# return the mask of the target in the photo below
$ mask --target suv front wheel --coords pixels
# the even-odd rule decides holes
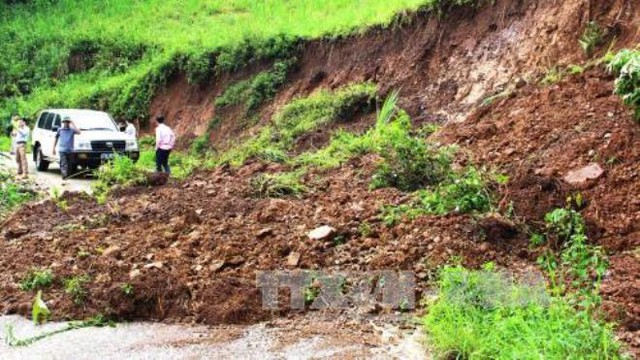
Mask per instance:
[[[47,171],[49,166],[50,162],[44,159],[40,147],[35,148],[36,156],[36,167],[38,171]]]

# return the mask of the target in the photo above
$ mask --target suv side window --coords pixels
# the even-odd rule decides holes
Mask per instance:
[[[49,113],[46,119],[45,127],[43,127],[47,130],[51,130],[55,114],[51,113]]]
[[[53,127],[60,128],[61,126],[61,116],[58,114],[56,114],[55,117],[55,119],[53,123]]]
[[[44,112],[40,115],[39,120],[37,126],[39,128],[44,129],[45,127],[45,125],[46,119],[49,113],[48,112]]]

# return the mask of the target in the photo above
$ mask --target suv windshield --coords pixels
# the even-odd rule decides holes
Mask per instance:
[[[72,113],[64,114],[65,116],[69,116],[77,127],[82,131],[92,131],[96,130],[107,131],[112,131],[117,132],[118,130],[114,120],[107,113],[97,112],[84,112],[80,113]]]

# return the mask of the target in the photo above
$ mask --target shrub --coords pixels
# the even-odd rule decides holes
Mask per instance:
[[[438,184],[432,189],[420,191],[418,195],[420,207],[428,214],[442,215],[453,212],[461,213],[480,212],[486,212],[490,210],[492,201],[491,193],[488,188],[489,181],[486,179],[487,175],[483,172],[478,170],[473,167],[470,167],[460,174],[452,172],[448,174],[449,179]]]
[[[421,139],[413,137],[407,137],[401,141],[388,144],[381,154],[384,160],[378,167],[374,176],[372,184],[372,188],[391,187],[395,187],[403,191],[412,191],[442,182],[451,170],[451,159],[448,153],[439,149],[429,146]]]
[[[26,275],[20,282],[20,289],[23,291],[31,291],[37,289],[41,289],[49,286],[53,283],[54,277],[52,271],[48,269],[39,270],[31,269]]]
[[[591,57],[595,48],[601,45],[603,41],[604,33],[603,29],[595,22],[591,21],[587,25],[584,31],[579,40],[579,44],[587,56]]]
[[[586,313],[575,309],[563,299],[546,294],[543,280],[536,285],[521,283],[488,267],[480,271],[471,271],[458,266],[446,266],[440,273],[438,284],[438,297],[428,307],[428,314],[422,319],[429,338],[430,346],[439,358],[483,359],[491,358],[495,359],[586,358],[622,358],[619,354],[620,344],[616,341],[611,325],[591,317]]]
[[[635,119],[640,122],[640,50],[631,50],[623,49],[616,54],[611,60],[608,65],[608,70],[618,76],[615,82],[615,93],[621,96],[625,104],[635,108]]]
[[[299,174],[295,173],[280,173],[278,174],[261,174],[251,179],[250,184],[256,196],[267,198],[277,198],[290,196],[295,197],[300,197],[305,193],[307,189],[299,180]]]
[[[86,283],[90,282],[90,278],[86,275],[82,275],[80,276],[76,276],[63,280],[65,291],[65,293],[71,295],[75,303],[79,304],[83,303],[87,295],[87,291],[84,287]]]

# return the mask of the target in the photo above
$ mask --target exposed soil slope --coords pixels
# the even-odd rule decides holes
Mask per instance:
[[[440,18],[430,14],[418,14],[405,17],[388,29],[373,29],[363,34],[340,39],[313,40],[303,45],[297,67],[275,99],[261,110],[259,115],[264,123],[283,104],[298,96],[304,96],[319,88],[335,88],[351,82],[372,81],[379,84],[384,94],[390,89],[401,89],[401,105],[417,122],[432,121],[462,120],[485,97],[511,87],[520,80],[532,81],[552,67],[584,62],[586,58],[578,43],[588,21],[596,21],[609,32],[608,41],[615,36],[617,48],[640,42],[640,14],[630,1],[592,1],[576,0],[554,1],[498,0],[492,5],[484,5],[478,9],[460,8]],[[267,68],[269,64],[260,64],[235,74],[224,74],[205,86],[190,86],[183,75],[177,75],[167,88],[158,93],[152,104],[151,115],[164,113],[180,135],[191,137],[204,133],[211,119],[219,116],[223,122],[213,131],[212,138],[220,147],[228,138],[234,138],[245,130],[240,119],[245,115],[242,109],[215,109],[214,102],[227,86]]]

